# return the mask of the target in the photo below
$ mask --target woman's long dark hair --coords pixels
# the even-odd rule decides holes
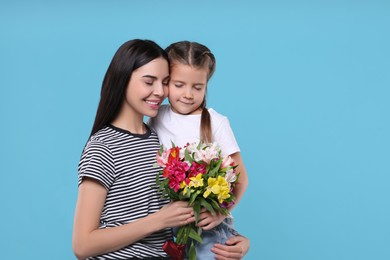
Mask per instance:
[[[98,107],[95,119],[91,133],[91,136],[115,119],[121,109],[127,87],[133,71],[143,66],[156,58],[163,58],[167,60],[169,65],[169,60],[166,52],[158,45],[154,41],[135,39],[126,42],[119,47],[112,60],[105,75],[102,85],[100,101]]]
[[[166,48],[170,61],[171,66],[174,66],[174,63],[184,64],[196,68],[206,69],[208,73],[207,81],[211,78],[215,70],[216,66],[216,61],[214,56],[211,52],[210,49],[203,45],[196,42],[182,41],[171,44]],[[210,115],[206,106],[206,98],[207,88],[204,99],[200,106],[202,109],[200,131],[200,137],[201,141],[206,142],[212,142],[212,135],[211,122]]]

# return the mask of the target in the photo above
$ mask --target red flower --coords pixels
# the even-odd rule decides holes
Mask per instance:
[[[196,177],[199,173],[203,174],[206,173],[206,168],[205,164],[198,164],[197,162],[193,161],[191,166],[190,169],[190,173],[188,174],[188,178],[192,177]]]
[[[170,149],[170,153],[169,155],[168,162],[175,160],[177,161],[180,160],[180,148],[178,147],[174,147]]]
[[[163,246],[163,250],[169,255],[171,260],[182,260],[184,259],[185,251],[185,244],[183,245],[179,245],[172,241],[173,240],[169,240],[165,242]]]

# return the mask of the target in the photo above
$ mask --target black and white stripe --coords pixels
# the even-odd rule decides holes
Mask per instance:
[[[159,148],[159,142],[156,133],[148,129],[147,133],[143,135],[137,135],[112,126],[107,126],[92,136],[86,145],[80,160],[78,171],[79,175],[79,185],[85,177],[96,179],[106,188],[108,192],[105,204],[100,219],[100,228],[109,228],[125,224],[146,216],[157,211],[169,201],[162,200],[159,193],[151,187],[156,187],[155,182],[156,173],[158,175],[159,168],[155,167],[156,159],[156,154]],[[166,229],[149,236],[120,250],[99,256],[93,257],[88,259],[125,259],[133,257],[167,256],[161,247],[166,240],[172,239],[171,229]]]

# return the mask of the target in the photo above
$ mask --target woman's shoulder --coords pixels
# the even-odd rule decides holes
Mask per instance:
[[[91,136],[88,141],[86,147],[93,148],[107,149],[109,150],[110,143],[115,142],[115,141],[118,137],[118,133],[113,129],[109,126],[105,126],[105,127],[101,129]]]
[[[103,127],[103,128],[99,130],[90,137],[90,140],[93,141],[101,141],[112,138],[114,136],[115,132],[109,125],[107,125]]]

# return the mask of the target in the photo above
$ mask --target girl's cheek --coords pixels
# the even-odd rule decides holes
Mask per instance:
[[[169,88],[170,87],[166,86],[163,88],[164,94],[164,98],[166,98],[168,96],[169,92]]]

